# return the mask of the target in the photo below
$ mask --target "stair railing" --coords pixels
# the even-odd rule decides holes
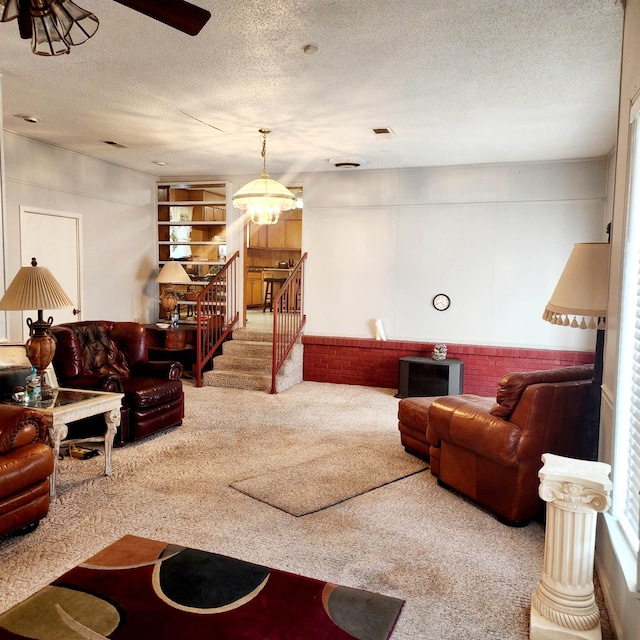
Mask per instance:
[[[273,341],[271,394],[277,393],[276,386],[276,376],[285,360],[299,336],[306,322],[306,316],[304,312],[304,269],[308,253],[304,253],[275,298],[273,305]]]
[[[195,370],[196,386],[202,387],[202,373],[204,368],[211,360],[215,352],[232,331],[240,316],[237,301],[237,267],[239,252],[235,252],[221,270],[199,294],[196,300],[196,311],[195,315],[196,329],[196,362],[194,366]]]

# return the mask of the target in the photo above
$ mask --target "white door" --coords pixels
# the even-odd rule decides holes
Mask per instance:
[[[60,284],[65,292],[74,303],[75,307],[51,310],[43,310],[45,320],[52,315],[54,324],[74,321],[79,319],[78,313],[82,308],[81,287],[81,216],[76,214],[20,207],[21,260],[21,266],[31,265],[31,259],[35,257],[39,266],[47,268]],[[25,312],[22,326],[26,328],[26,317],[35,318],[34,312]]]

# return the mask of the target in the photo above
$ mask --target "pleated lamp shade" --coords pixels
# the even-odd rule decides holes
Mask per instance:
[[[55,340],[49,332],[53,317],[45,321],[43,317],[43,310],[75,306],[48,268],[38,267],[36,259],[32,257],[31,266],[21,267],[0,301],[0,309],[16,311],[37,310],[38,316],[36,320],[26,319],[30,334],[25,346],[27,357],[42,379],[41,389],[42,399],[52,398],[53,390],[45,377],[45,371],[52,362],[55,352]]]
[[[36,310],[73,307],[74,304],[48,269],[43,267],[38,267],[35,258],[32,258],[32,266],[21,267],[0,301],[0,310]]]
[[[172,260],[164,264],[157,277],[156,278],[156,282],[163,284],[182,284],[191,283],[191,278],[182,265],[178,262]]]
[[[579,328],[604,329],[603,320],[606,316],[607,307],[609,260],[610,245],[606,243],[576,243],[543,314],[543,319],[554,324]]]

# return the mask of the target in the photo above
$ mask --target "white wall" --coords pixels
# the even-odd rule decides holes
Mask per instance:
[[[7,285],[20,267],[20,206],[81,214],[84,234],[82,243],[84,295],[82,319],[132,320],[138,318],[147,323],[157,312],[157,286],[154,279],[157,272],[157,238],[154,176],[130,170],[80,154],[4,132],[5,172],[5,242]],[[10,313],[9,340],[23,341],[21,314]],[[55,273],[55,265],[46,265]]]
[[[372,320],[382,318],[388,339],[398,339],[581,350],[594,348],[594,332],[555,327],[541,320],[542,312],[575,242],[603,240],[607,214],[607,159],[587,161],[416,169],[401,171],[347,171],[304,176],[303,249],[309,253],[306,303],[308,335],[372,337]],[[83,224],[84,319],[151,320],[155,317],[156,273],[155,177],[5,132],[6,235],[7,279],[19,269],[19,205],[82,214]],[[431,305],[433,294],[447,292],[453,303],[447,312],[436,312]],[[10,340],[22,340],[22,322],[11,319]],[[243,181],[237,176],[230,188],[231,194]]]
[[[595,348],[595,332],[556,327],[540,319],[575,242],[602,241],[607,221],[607,159],[585,161],[418,169],[399,171],[351,171],[313,174],[304,183],[303,249],[309,253],[306,303],[308,335],[371,337],[372,319],[382,318],[388,339],[431,341],[578,350]],[[430,305],[434,294],[446,292],[453,300],[449,311],[439,313]]]

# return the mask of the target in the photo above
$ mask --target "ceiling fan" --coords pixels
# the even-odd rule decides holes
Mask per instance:
[[[98,29],[99,21],[95,15],[83,9],[70,0],[0,0],[0,22],[6,22],[17,18],[20,35],[23,39],[31,39],[32,51],[38,55],[51,56],[69,53],[70,47],[81,44],[93,36]],[[184,0],[114,0],[121,4],[146,15],[182,32],[195,37],[211,17],[210,12]]]

